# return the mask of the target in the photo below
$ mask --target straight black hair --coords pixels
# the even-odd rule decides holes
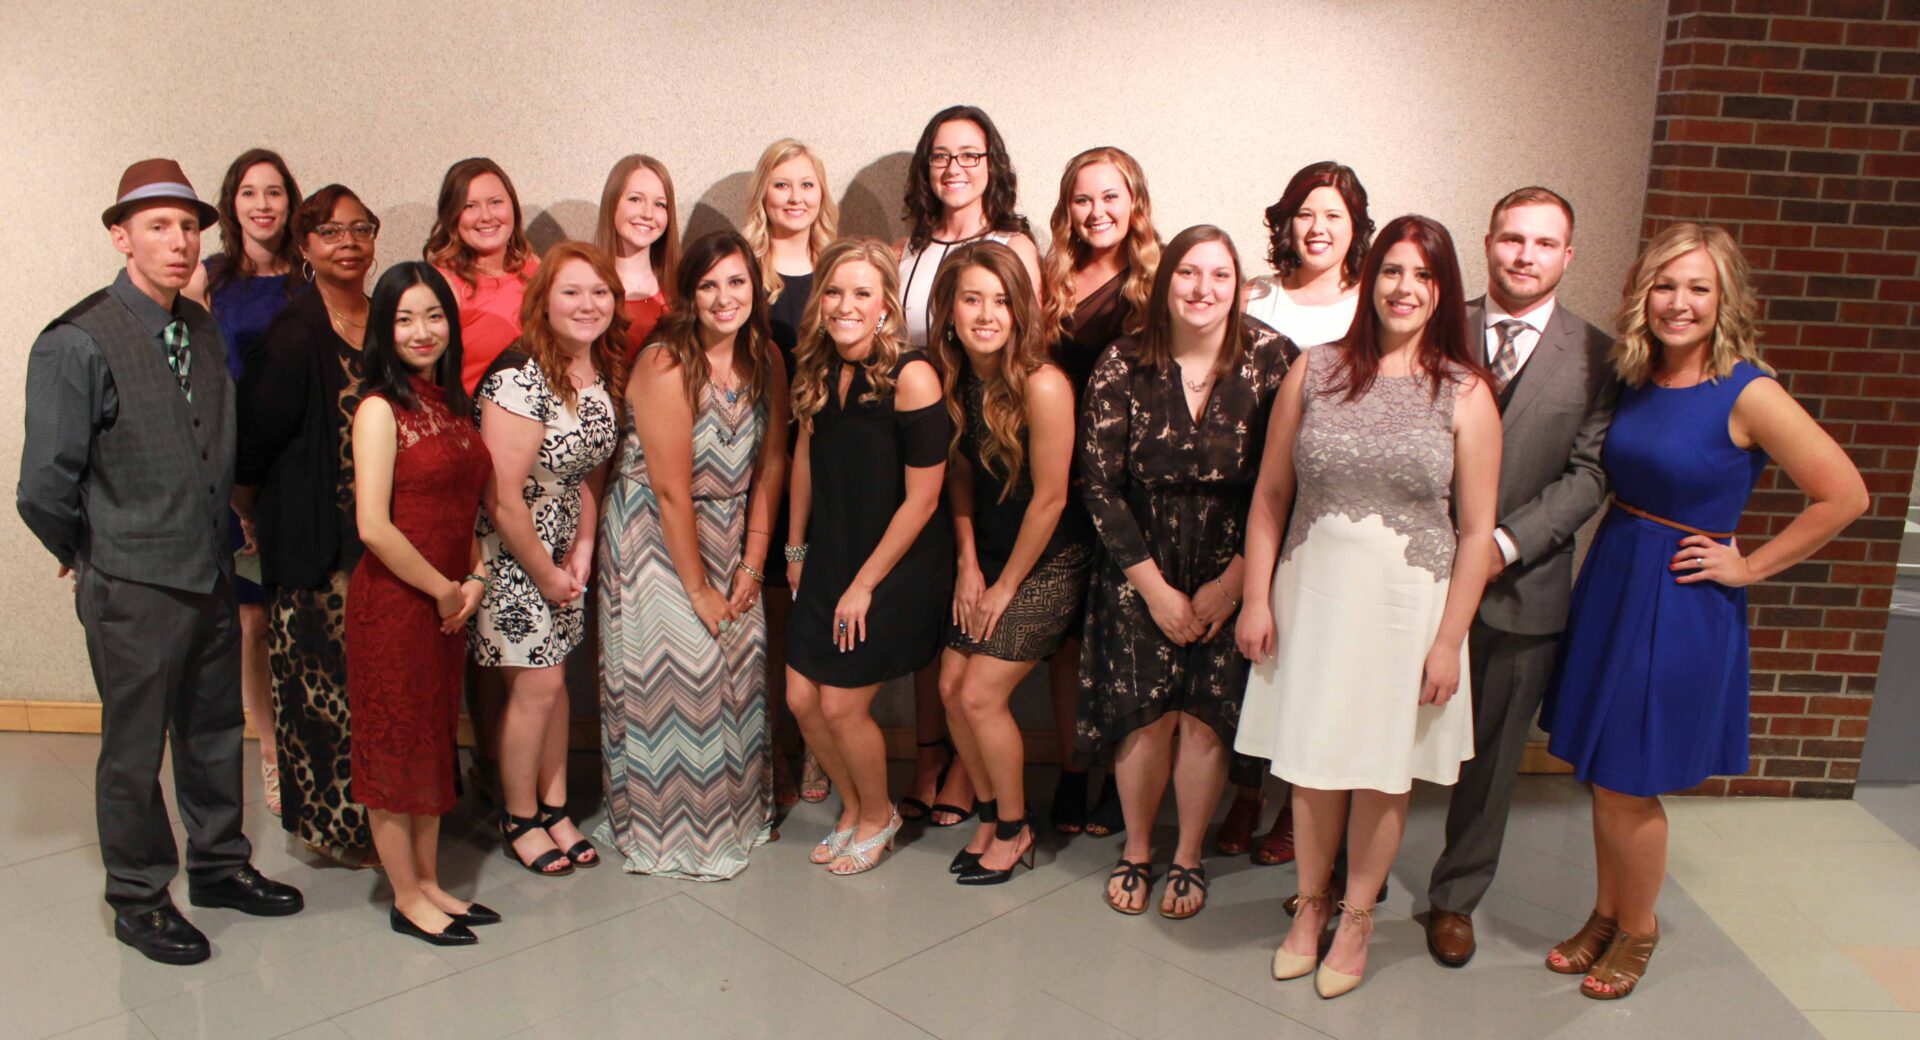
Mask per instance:
[[[430,373],[431,381],[442,390],[447,408],[459,417],[469,414],[470,402],[461,379],[462,357],[459,310],[456,298],[445,278],[432,266],[421,261],[404,261],[387,270],[377,281],[371,297],[363,350],[364,373],[360,385],[362,395],[379,393],[396,407],[411,411],[419,405],[411,381],[413,372],[399,356],[392,329],[402,296],[414,286],[425,285],[433,292],[445,313],[448,325],[448,346]]]

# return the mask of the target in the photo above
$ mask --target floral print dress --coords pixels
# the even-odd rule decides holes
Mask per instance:
[[[496,368],[482,380],[476,396],[512,413],[544,424],[542,445],[522,491],[538,536],[556,564],[571,550],[580,520],[580,486],[589,474],[612,456],[620,440],[614,408],[604,375],[597,376],[594,385],[579,390],[571,408],[553,393],[536,361]],[[492,667],[545,667],[559,664],[585,637],[584,596],[565,606],[551,605],[505,545],[484,509],[476,525],[489,587],[469,626],[469,648],[477,664]]]
[[[1248,665],[1235,646],[1231,621],[1210,640],[1178,647],[1165,636],[1123,571],[1150,558],[1173,587],[1190,596],[1221,575],[1242,550],[1245,523],[1263,448],[1270,409],[1295,350],[1290,340],[1250,321],[1241,361],[1215,383],[1196,420],[1188,408],[1177,365],[1148,367],[1137,364],[1138,341],[1126,336],[1109,346],[1093,369],[1084,399],[1078,460],[1086,505],[1098,532],[1101,548],[1088,598],[1076,725],[1078,750],[1089,754],[1111,746],[1169,712],[1186,712],[1212,727],[1229,747],[1234,740]]]

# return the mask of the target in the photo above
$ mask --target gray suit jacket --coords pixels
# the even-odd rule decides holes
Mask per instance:
[[[1619,384],[1606,358],[1613,338],[1558,304],[1525,366],[1502,413],[1503,450],[1498,489],[1497,524],[1509,533],[1520,558],[1484,591],[1478,619],[1495,629],[1520,634],[1553,634],[1564,628],[1571,591],[1575,532],[1601,507],[1609,490],[1599,457]],[[1476,350],[1485,343],[1485,297],[1468,304],[1468,327]]]

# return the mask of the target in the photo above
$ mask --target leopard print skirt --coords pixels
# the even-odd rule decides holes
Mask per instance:
[[[271,589],[269,596],[267,637],[275,728],[282,781],[282,826],[305,842],[337,855],[372,847],[366,808],[350,799],[350,730],[344,645],[344,613],[349,573],[335,570],[326,589]]]

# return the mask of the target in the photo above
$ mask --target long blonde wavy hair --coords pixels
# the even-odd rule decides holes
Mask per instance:
[[[1638,388],[1653,376],[1659,347],[1647,320],[1647,302],[1661,267],[1697,249],[1705,250],[1714,266],[1719,288],[1719,303],[1709,351],[1708,364],[1711,379],[1727,378],[1738,361],[1746,361],[1772,376],[1774,369],[1761,359],[1758,348],[1757,318],[1759,307],[1748,263],[1731,236],[1721,227],[1685,222],[1662,229],[1647,243],[1627,273],[1616,318],[1619,334],[1608,357],[1621,381]]]
[[[804,311],[796,356],[791,398],[792,413],[803,429],[811,432],[813,417],[825,406],[829,392],[827,384],[830,360],[836,356],[836,348],[824,325],[822,292],[838,268],[847,263],[865,261],[879,273],[884,299],[884,315],[874,331],[871,349],[862,362],[870,389],[860,400],[869,403],[892,395],[894,388],[893,367],[905,349],[897,258],[890,246],[872,237],[851,237],[833,242],[817,259],[812,291]]]
[[[1083,169],[1101,162],[1115,167],[1132,198],[1131,218],[1123,246],[1126,271],[1122,291],[1129,313],[1124,332],[1137,333],[1146,320],[1147,305],[1162,246],[1152,223],[1151,202],[1144,173],[1135,158],[1120,148],[1105,146],[1084,150],[1068,162],[1060,182],[1058,198],[1050,219],[1050,242],[1041,266],[1045,291],[1040,325],[1050,343],[1063,338],[1072,313],[1075,290],[1073,271],[1088,259],[1090,247],[1074,233],[1071,210],[1075,181]]]
[[[971,371],[971,364],[953,326],[952,317],[961,275],[969,268],[979,268],[995,276],[1007,298],[1012,328],[992,373],[984,379],[982,412],[988,436],[980,448],[982,466],[1002,479],[1002,502],[1012,490],[1026,464],[1026,385],[1028,377],[1049,359],[1048,344],[1038,323],[1030,279],[1017,254],[1003,244],[982,241],[957,249],[941,264],[930,293],[932,341],[936,367],[942,379],[946,407],[954,423],[950,455],[956,457],[967,426],[961,373]]]
[[[824,164],[808,146],[794,138],[783,138],[769,145],[756,164],[747,196],[747,207],[740,230],[759,266],[761,283],[769,303],[778,299],[784,287],[784,280],[772,263],[770,230],[764,200],[775,169],[796,157],[803,156],[810,161],[820,188],[820,202],[808,236],[808,256],[815,261],[838,234],[839,210],[829,191]]]

